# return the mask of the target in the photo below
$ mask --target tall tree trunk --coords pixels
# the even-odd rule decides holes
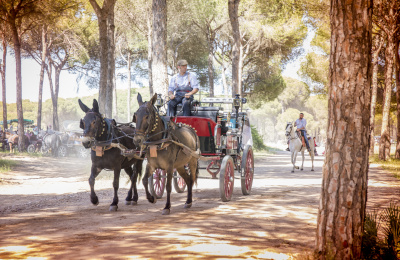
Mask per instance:
[[[221,76],[223,85],[224,93],[225,97],[228,97],[229,93],[228,86],[226,79],[226,74],[225,72],[226,68],[224,64],[222,65]]]
[[[399,54],[400,48],[399,40],[396,40],[395,53],[395,65],[396,93],[396,98],[397,106],[396,113],[397,119],[396,144],[396,148],[395,157],[396,159],[400,159],[400,89],[399,91],[400,85],[400,74],[399,76],[400,70],[400,59]]]
[[[48,44],[47,39],[47,29],[44,25],[42,28],[42,47],[41,60],[40,79],[39,83],[38,104],[37,125],[37,126],[39,130],[41,129],[42,117],[42,107],[43,89],[44,77],[46,62]]]
[[[152,54],[152,71],[157,73],[152,73],[153,79],[153,87],[154,93],[161,94],[166,94],[168,89],[167,59],[167,4],[166,0],[153,0],[152,10],[153,14],[153,23]]]
[[[59,89],[60,83],[59,85],[60,80],[60,76],[62,69],[64,66],[67,59],[64,60],[66,61],[62,63],[55,67],[55,92],[53,104],[53,129],[57,131],[61,130],[60,129],[59,119],[58,114],[58,103]]]
[[[109,62],[108,69],[107,87],[106,110],[106,114],[108,117],[112,117],[116,118],[117,112],[116,96],[116,92],[115,69],[115,36],[114,13],[114,8],[108,9],[108,27],[107,25],[108,33],[108,64]]]
[[[127,99],[127,122],[131,122],[132,121],[131,114],[131,103],[130,105],[131,97],[131,54],[128,50],[127,71],[128,82]]]
[[[152,59],[152,54],[153,50],[152,49],[152,45],[153,29],[151,20],[152,16],[152,13],[149,7],[147,24],[148,30],[147,38],[148,42],[148,70],[149,86],[150,96],[153,96],[154,94],[153,86]]]
[[[57,100],[55,96],[55,91],[52,79],[52,73],[53,67],[50,62],[49,64],[46,68],[49,85],[52,102],[52,129],[55,129],[54,123],[55,123],[57,115]],[[45,127],[48,128],[48,126]]]
[[[382,160],[390,160],[390,136],[389,121],[391,101],[393,72],[394,58],[395,47],[394,37],[388,33],[387,38],[387,44],[385,54],[385,91],[383,104],[382,121],[381,135],[379,151],[379,158]]]
[[[370,155],[368,156],[373,156],[374,154],[375,141],[374,138],[374,129],[375,123],[374,125],[377,95],[378,83],[378,60],[380,51],[384,40],[381,36],[376,36],[375,41],[375,48],[376,48],[373,54],[372,63],[373,69],[372,80],[371,101],[371,106],[370,127]]]
[[[7,110],[6,91],[6,67],[7,47],[7,43],[5,37],[4,33],[2,43],[3,49],[2,62],[0,62],[0,64],[1,68],[0,68],[2,83],[2,93],[3,111],[3,130],[7,129],[8,128],[7,119]]]
[[[109,38],[109,30],[114,31],[114,28],[110,29],[109,26],[110,26],[109,22],[111,21],[109,17],[110,11],[113,18],[114,13],[114,9],[116,0],[103,0],[103,6],[101,9],[96,0],[89,0],[96,13],[99,29],[100,56],[100,73],[99,92],[99,96],[98,100],[100,112],[105,113],[106,117],[112,117],[112,79],[109,79],[109,65],[116,61],[109,61],[110,56],[109,51],[110,53]],[[111,26],[114,26],[113,22]]]
[[[228,0],[228,8],[230,21],[232,28],[233,37],[232,60],[232,97],[239,93],[239,87],[240,83],[239,81],[240,51],[240,31],[238,15],[238,9],[240,0]]]
[[[207,33],[208,53],[208,68],[209,88],[209,95],[210,97],[214,97],[214,78],[213,59],[213,54],[214,50],[213,49],[214,37],[214,33],[210,27],[207,27]]]
[[[330,80],[328,114],[327,147],[325,161],[323,168],[323,179],[317,225],[316,244],[316,249],[322,259],[351,259],[361,259],[361,243],[367,195],[368,158],[369,142],[370,92],[371,76],[372,20],[372,0],[331,0],[331,8],[330,12],[331,22]]]
[[[24,126],[23,117],[22,94],[22,84],[21,61],[21,45],[17,27],[14,22],[11,26],[13,38],[13,43],[15,59],[16,67],[16,104],[17,108],[18,126],[18,147],[19,151],[23,151],[25,149],[24,138]]]

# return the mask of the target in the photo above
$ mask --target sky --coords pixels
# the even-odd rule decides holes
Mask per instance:
[[[28,99],[34,102],[38,102],[38,91],[40,75],[40,67],[33,59],[22,59],[22,99]],[[69,73],[68,71],[62,71],[60,77],[60,88],[59,97],[64,98],[87,96],[99,93],[97,89],[89,89],[83,80],[76,82],[77,75]],[[310,44],[316,32],[309,27],[307,36],[303,43],[302,48],[304,48],[305,52],[294,60],[288,63],[282,73],[283,76],[290,77],[300,80],[300,78],[296,72],[300,69],[300,65],[306,55],[311,49]],[[6,82],[6,91],[7,103],[16,103],[16,87],[15,64],[15,58],[11,55],[7,55]],[[43,101],[51,98],[50,90],[47,77],[45,74],[43,93]],[[127,88],[127,82],[117,82],[117,89],[123,88]],[[2,94],[0,90],[0,102],[2,99]]]

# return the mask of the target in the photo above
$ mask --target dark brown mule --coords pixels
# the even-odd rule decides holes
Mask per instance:
[[[166,170],[167,174],[167,181],[166,185],[167,195],[167,201],[162,214],[167,216],[170,212],[171,203],[170,201],[171,185],[174,167],[185,181],[188,188],[187,200],[185,204],[185,208],[190,208],[192,204],[192,188],[197,179],[198,172],[197,171],[198,160],[189,153],[185,153],[179,145],[169,142],[164,143],[154,154],[154,150],[150,151],[147,146],[151,142],[156,143],[162,139],[165,132],[165,138],[178,142],[186,146],[198,154],[200,153],[200,145],[198,137],[194,130],[187,126],[178,126],[174,123],[170,121],[169,123],[164,122],[155,109],[154,104],[157,98],[156,93],[149,102],[143,102],[140,94],[138,94],[137,99],[140,107],[133,116],[133,122],[136,122],[136,131],[134,139],[135,144],[142,149],[145,149],[148,162],[146,168],[145,175],[143,179],[143,184],[145,188],[147,198],[151,203],[155,203],[157,199],[149,193],[148,186],[148,178],[157,168]],[[188,164],[189,174],[184,167]]]
[[[132,140],[134,132],[134,128],[129,126],[115,126],[111,120],[102,117],[99,111],[99,107],[97,102],[94,98],[92,110],[79,100],[78,101],[81,108],[86,114],[84,118],[80,120],[80,127],[84,130],[83,134],[85,141],[81,143],[87,148],[92,147],[91,156],[92,164],[89,182],[91,190],[90,200],[94,205],[98,205],[99,201],[94,189],[95,179],[103,169],[109,169],[114,171],[114,179],[113,183],[114,193],[114,197],[109,211],[116,211],[118,207],[118,193],[120,172],[123,168],[131,180],[131,185],[126,198],[126,204],[136,205],[138,200],[137,186],[136,185],[138,175],[141,175],[143,160],[125,157],[121,155],[121,149],[110,146],[112,142],[124,146],[129,149],[136,149]],[[132,169],[132,164],[135,167]]]

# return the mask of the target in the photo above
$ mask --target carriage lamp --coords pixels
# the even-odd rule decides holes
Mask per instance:
[[[155,103],[156,107],[157,107],[159,108],[163,106],[164,104],[163,100],[161,96],[161,94],[157,94],[156,105]]]
[[[239,94],[236,94],[234,100],[233,99],[234,106],[236,110],[237,112],[240,106],[241,101],[240,96]]]

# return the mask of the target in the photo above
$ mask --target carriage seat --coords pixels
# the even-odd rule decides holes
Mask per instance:
[[[222,110],[222,107],[196,107],[192,110],[192,114],[195,114],[195,116],[200,117],[209,118],[213,120],[215,122],[217,122],[217,116],[219,111]]]

